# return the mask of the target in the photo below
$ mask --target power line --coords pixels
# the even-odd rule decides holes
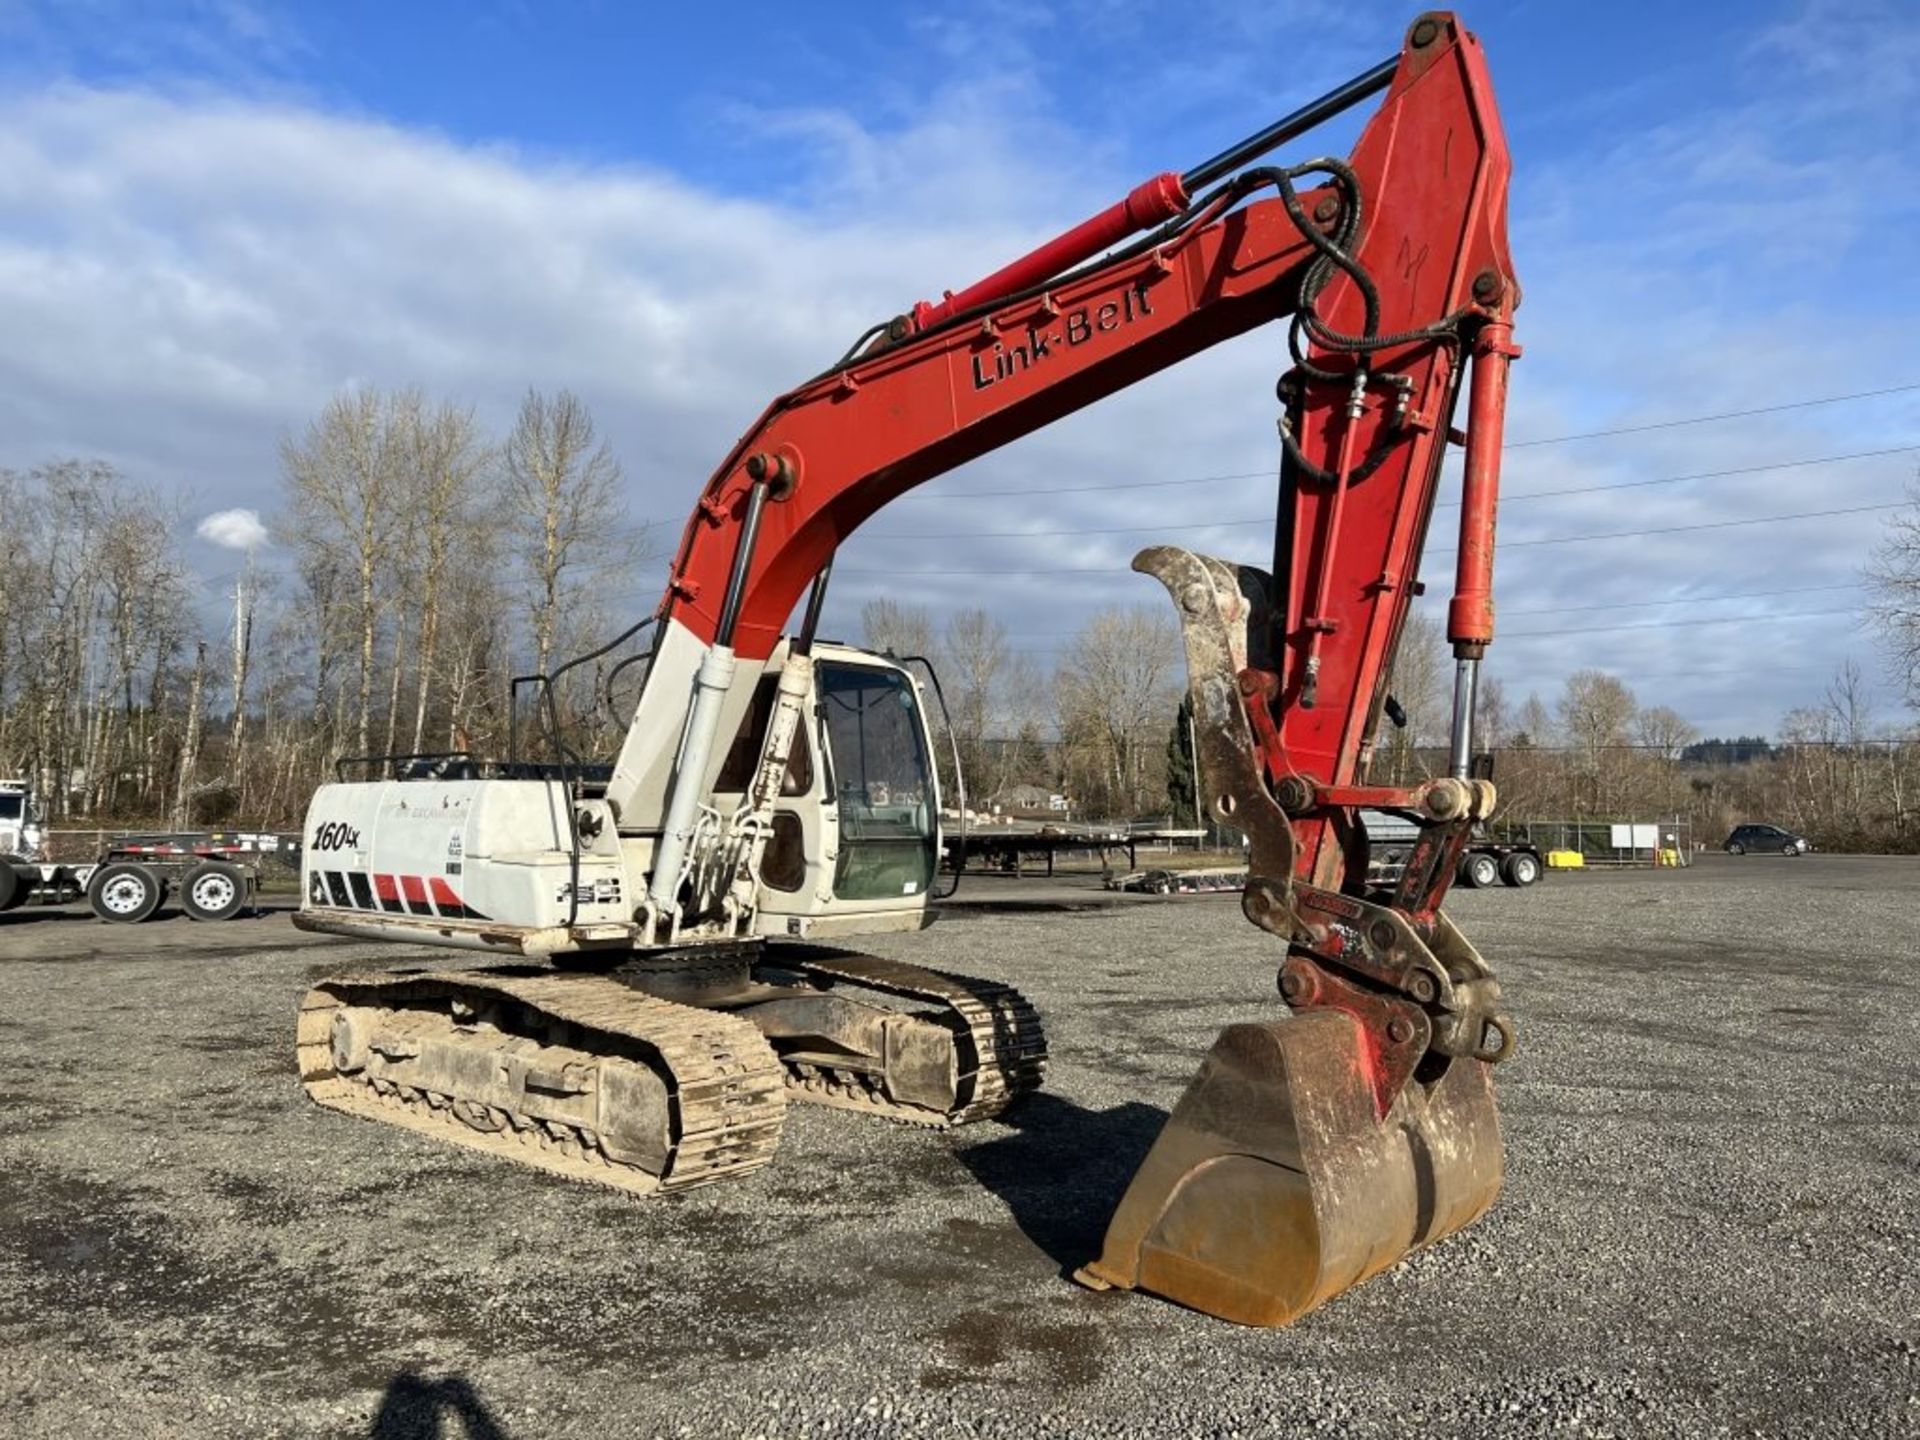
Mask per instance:
[[[1920,381],[1916,383],[1801,401],[1786,402],[1749,409],[1678,418],[1645,424],[1508,442],[1502,450],[1538,447],[1612,436],[1664,430],[1731,419],[1765,415],[1898,394],[1920,391]],[[950,493],[918,491],[902,496],[892,503],[924,501],[964,501],[983,498],[1101,492],[1227,482],[1275,477],[1277,466],[1264,470],[1148,481],[1118,482],[1069,486],[1027,486],[997,490],[978,490]],[[1867,453],[1893,453],[1915,447],[1899,447],[1895,451]],[[1796,464],[1822,463],[1810,460]]]
[[[1756,675],[1804,674],[1821,667],[1809,666],[1780,666],[1769,665],[1703,670],[1694,667],[1664,671],[1643,671],[1621,666],[1611,667],[1625,672],[1621,678],[1629,678],[1637,683],[1644,680],[1677,678],[1700,679],[1726,679],[1743,678]],[[1606,665],[1591,668],[1610,669]]]
[[[1858,616],[1858,610],[1848,608],[1802,612],[1792,612],[1750,616],[1696,618],[1655,622],[1638,622],[1607,626],[1569,628],[1535,631],[1510,631],[1496,636],[1497,640],[1587,635],[1623,631],[1676,628],[1692,628],[1720,625],[1747,625],[1765,623],[1783,623],[1843,615]],[[1050,648],[1010,647],[1010,653],[1038,656],[1053,655],[1058,646]]]
[[[1581,755],[1594,751],[1610,751],[1678,753],[1679,763],[1691,765],[1734,765],[1752,762],[1716,759],[1709,755],[1686,759],[1684,753],[1689,750],[1736,749],[1757,744],[1765,746],[1770,751],[1791,751],[1801,749],[1878,749],[1911,745],[1911,740],[1890,736],[1852,740],[1768,740],[1764,737],[1713,736],[1679,745],[1650,742],[1609,742],[1591,746],[1584,744],[1520,744],[1512,742],[1487,747],[1495,754]],[[1413,752],[1444,752],[1447,747],[1440,743],[1412,745]]]
[[[1673,419],[1632,426],[1625,426],[1507,443],[1504,449],[1515,449],[1662,430],[1737,418],[1743,418],[1920,391],[1920,382],[1740,410]]]
[[[1857,609],[1845,608],[1803,612],[1792,612],[1747,616],[1696,618],[1669,621],[1633,622],[1615,625],[1530,631],[1509,631],[1498,638],[1509,639],[1595,634],[1621,631],[1787,622],[1840,615],[1858,615]]]
[[[1501,505],[1530,500],[1591,494],[1753,474],[1920,452],[1920,444],[1894,447],[1598,485],[1502,494]],[[1067,538],[1090,535],[1183,531],[1272,524],[1271,515],[1247,519],[1234,519],[1173,525],[1161,524],[1100,528],[1078,527],[1058,530],[977,532],[871,533],[871,539],[886,541],[938,541],[989,539]],[[1440,500],[1435,508],[1458,508],[1458,500]],[[1027,494],[1068,493],[1038,489],[1016,493]],[[1148,484],[1180,484],[1197,482],[1142,482]]]
[[[1892,502],[1873,505],[1791,513],[1779,515],[1592,534],[1501,541],[1501,549],[1594,542],[1770,524],[1791,521],[1888,511],[1903,508],[1906,502]],[[878,569],[850,567],[839,573],[871,577],[935,576],[980,577],[1024,575],[1035,576],[1111,574],[1132,573],[1128,567],[1105,566],[1101,567],[1021,567]],[[1452,551],[1429,552],[1429,556],[1452,555]]]
[[[1905,501],[1880,504],[1749,518],[1583,535],[1501,541],[1502,549],[1581,543],[1628,538],[1637,538],[1777,523],[1787,521],[1879,512],[1903,508]],[[1443,551],[1435,554],[1451,554],[1455,552]]]
[[[914,491],[896,498],[895,504],[911,501],[967,501],[982,498],[1013,496],[1049,495],[1115,491],[1228,482],[1252,479],[1274,479],[1277,473],[1277,466],[1271,466],[1261,471],[1246,472],[1146,481],[1105,483],[1075,486],[1035,487],[950,493]]]
[[[1709,479],[1723,478],[1887,456],[1920,452],[1920,445],[1904,445],[1881,449],[1818,457],[1600,485],[1522,492],[1500,496],[1501,503],[1623,490]],[[1458,507],[1459,501],[1443,499],[1436,508]]]
[[[1503,619],[1521,615],[1567,614],[1748,599],[1768,599],[1777,597],[1865,588],[1865,581],[1704,595],[1689,595],[1631,602],[1612,602],[1570,606],[1514,608],[1499,607],[1496,614]],[[1031,639],[1065,639],[1077,635],[1075,631],[1014,631],[1003,632],[1008,638]]]
[[[1777,588],[1768,590],[1671,597],[1666,599],[1629,602],[1614,602],[1574,606],[1500,609],[1497,613],[1501,616],[1577,613],[1668,605],[1701,603],[1815,593],[1864,588],[1864,581],[1824,585]]]
[[[877,541],[937,541],[995,539],[1072,538],[1080,536],[1199,530],[1217,528],[1237,528],[1255,525],[1272,526],[1273,515],[1249,519],[1230,519],[1184,524],[1157,524],[1121,527],[1076,527],[1058,530],[1038,531],[964,532],[938,532],[903,534],[876,532],[869,537]]]

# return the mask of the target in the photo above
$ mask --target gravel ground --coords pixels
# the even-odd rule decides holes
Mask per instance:
[[[1084,1293],[1061,1275],[1094,1251],[1120,1189],[1221,1025],[1274,1009],[1275,948],[1218,897],[1112,904],[1070,882],[975,881],[976,902],[926,933],[871,949],[1019,982],[1049,1015],[1055,1059],[1048,1090],[1008,1118],[948,1136],[796,1107],[777,1163],[754,1179],[666,1201],[629,1201],[318,1109],[299,1095],[290,1052],[294,1002],[312,977],[397,952],[296,936],[282,916],[202,928],[178,919],[128,930],[43,911],[0,918],[0,1434],[42,1436],[1162,1435],[1884,1435],[1920,1433],[1920,1084],[1912,966],[1920,945],[1920,862],[1714,858],[1685,873],[1553,877],[1533,890],[1461,893],[1451,908],[1501,973],[1521,1031],[1521,1052],[1501,1073],[1509,1184],[1489,1218],[1282,1332],[1239,1330],[1144,1296]]]

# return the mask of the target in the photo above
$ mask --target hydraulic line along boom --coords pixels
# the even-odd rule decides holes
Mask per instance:
[[[1172,219],[1186,209],[1199,191],[1385,88],[1399,66],[1397,55],[1182,174],[1163,172],[1142,183],[1119,202],[960,292],[948,291],[940,303],[917,302],[908,315],[894,322],[896,341],[913,332],[925,332],[960,315],[991,304],[1058,275],[1152,225]]]

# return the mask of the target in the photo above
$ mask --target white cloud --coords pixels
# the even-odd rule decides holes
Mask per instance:
[[[831,361],[865,325],[967,282],[1112,199],[1139,177],[1118,147],[1067,128],[1017,66],[990,82],[914,94],[912,120],[883,132],[834,110],[735,111],[731,119],[788,156],[789,188],[744,199],[642,168],[585,168],[281,102],[60,86],[0,98],[0,304],[19,343],[0,348],[0,465],[87,453],[179,490],[197,511],[270,513],[279,437],[300,427],[343,384],[420,385],[503,427],[526,386],[570,386],[587,398],[631,479],[633,510],[675,530],[710,468],[771,397]],[[1591,155],[1518,162],[1514,255],[1527,291],[1511,431],[1515,439],[1920,378],[1900,367],[1914,310],[1912,282],[1863,272],[1862,247],[1888,246],[1913,189],[1909,162],[1839,125],[1823,160],[1801,132],[1844,85],[1790,28],[1769,41],[1768,63],[1792,85],[1686,132],[1616,126]],[[1272,380],[1284,362],[1278,333],[1263,330],[1161,375],[903,500],[847,545],[829,616],[847,634],[862,600],[908,583],[859,570],[1100,566],[1114,573],[1083,577],[933,576],[911,592],[936,606],[988,604],[1041,662],[1099,605],[1166,603],[1152,582],[1124,573],[1131,554],[1156,535],[1091,532],[1266,516],[1272,480],[1049,496],[1051,486],[1272,471]],[[1779,589],[1754,626],[1522,637],[1497,645],[1493,667],[1519,695],[1588,662],[1678,677],[1652,687],[1707,728],[1763,728],[1819,685],[1852,636],[1842,622],[1784,618],[1827,603],[1784,592],[1850,576],[1873,533],[1869,516],[1575,546],[1509,547],[1499,561],[1505,611]],[[1509,493],[1605,484],[1893,444],[1920,433],[1911,399],[1599,443],[1514,451]],[[1863,504],[1895,492],[1913,464],[1895,459],[1510,505],[1500,533],[1510,541]],[[1740,613],[1736,604],[1515,618],[1514,632]],[[1272,530],[1266,520],[1167,536],[1241,559],[1263,559]],[[933,542],[902,537],[940,531],[1083,530],[1079,537]],[[658,565],[615,583],[619,603],[644,608],[662,580]],[[1428,605],[1444,606],[1448,563],[1435,557]],[[972,490],[1028,492],[970,503],[932,499]]]
[[[252,550],[266,543],[269,534],[256,510],[244,508],[234,508],[216,512],[205,517],[197,524],[195,532],[200,538],[223,548],[235,550]]]

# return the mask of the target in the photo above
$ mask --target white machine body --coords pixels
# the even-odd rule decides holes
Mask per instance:
[[[822,643],[800,658],[783,643],[765,663],[736,662],[698,778],[696,818],[677,873],[658,884],[653,869],[670,800],[692,746],[686,736],[704,653],[679,626],[668,622],[619,760],[605,785],[564,778],[392,779],[326,784],[311,801],[304,834],[302,929],[535,956],[591,949],[642,948],[765,934],[823,938],[923,927],[940,848],[938,785],[920,686],[902,666],[863,651]],[[648,891],[676,898],[663,913]]]

